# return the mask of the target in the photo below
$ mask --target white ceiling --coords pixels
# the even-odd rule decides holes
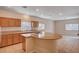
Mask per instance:
[[[23,8],[22,6],[13,6],[15,7],[7,6],[9,7],[5,7],[11,10],[13,10],[19,13],[27,15],[36,16],[42,18],[53,20],[59,20],[70,19],[79,18],[79,6],[27,6],[27,8]]]

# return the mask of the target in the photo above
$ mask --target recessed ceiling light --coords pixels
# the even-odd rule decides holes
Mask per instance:
[[[60,13],[59,13],[60,16],[64,14]]]
[[[39,10],[40,9],[36,9],[37,13]]]

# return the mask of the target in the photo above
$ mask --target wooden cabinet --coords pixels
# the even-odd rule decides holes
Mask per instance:
[[[13,27],[16,26],[15,23],[16,21],[13,19],[9,19],[8,21],[8,25],[9,27]]]
[[[22,40],[20,34],[13,34],[13,42],[14,44],[22,42]]]
[[[22,36],[21,38],[20,34],[5,34],[7,35],[2,35],[0,42],[1,40],[0,44],[0,48],[1,47],[12,45],[17,43],[21,43],[22,41]]]
[[[2,35],[1,40],[1,47],[8,45],[8,39],[7,35]]]
[[[1,22],[0,26],[3,27],[7,27],[9,25],[8,22],[9,24],[8,19],[6,19],[5,20],[2,18],[0,18],[0,24]]]
[[[0,36],[0,48],[1,46],[1,34]]]
[[[24,37],[19,34],[19,42],[23,42]]]
[[[21,20],[20,19],[18,20],[13,21],[16,23],[14,25],[18,27],[21,26]]]
[[[13,43],[13,38],[12,40],[13,36],[12,34],[10,35],[2,35],[1,44],[1,46],[6,46],[14,44]]]
[[[7,45],[12,45],[13,43],[13,35],[11,34],[12,35],[7,35],[7,41],[8,41]]]
[[[21,19],[8,18],[6,18],[0,17],[0,27],[17,27],[21,26]]]

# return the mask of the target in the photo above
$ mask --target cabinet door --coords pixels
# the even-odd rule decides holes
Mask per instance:
[[[8,44],[8,40],[7,35],[2,35],[1,40],[1,47],[9,45]]]
[[[23,35],[22,37],[20,33],[19,36],[19,41],[22,42],[24,38]]]
[[[20,27],[21,25],[21,20],[19,19],[9,19],[9,26],[12,27]]]
[[[2,19],[1,22],[1,26],[4,27],[8,27],[9,25],[8,19]]]
[[[20,40],[19,35],[20,34],[13,34],[13,44],[21,42],[18,40]]]
[[[19,34],[14,34],[13,37],[13,44],[22,42],[22,36]]]
[[[12,45],[13,43],[13,36],[14,35],[11,34],[7,35],[8,44],[6,45]]]
[[[21,20],[19,19],[15,19],[15,25],[16,27],[20,27],[21,25]]]
[[[3,27],[20,27],[21,25],[21,19],[10,18],[0,17],[0,26]]]
[[[20,27],[21,25],[21,20],[19,19],[9,19],[8,23],[9,21],[9,26],[12,27]]]
[[[13,19],[9,19],[8,22],[9,26],[8,24],[8,27],[14,27],[15,25],[15,20]]]
[[[2,35],[1,40],[1,46],[0,47],[11,45],[13,44],[13,35],[11,34],[7,34],[9,35]]]
[[[1,34],[0,37],[0,48],[1,46],[1,40],[2,42],[1,38]]]
[[[0,18],[0,27],[2,22]]]

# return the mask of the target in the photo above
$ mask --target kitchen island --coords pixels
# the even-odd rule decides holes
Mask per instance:
[[[25,39],[24,38],[23,47],[24,51],[29,53],[32,52],[37,52],[42,53],[40,52],[44,53],[48,53],[46,52],[50,53],[53,52],[57,52],[56,48],[57,50],[57,40],[61,38],[62,36],[58,34],[54,34],[45,32],[43,32],[38,34],[33,33],[25,34],[21,34]]]

